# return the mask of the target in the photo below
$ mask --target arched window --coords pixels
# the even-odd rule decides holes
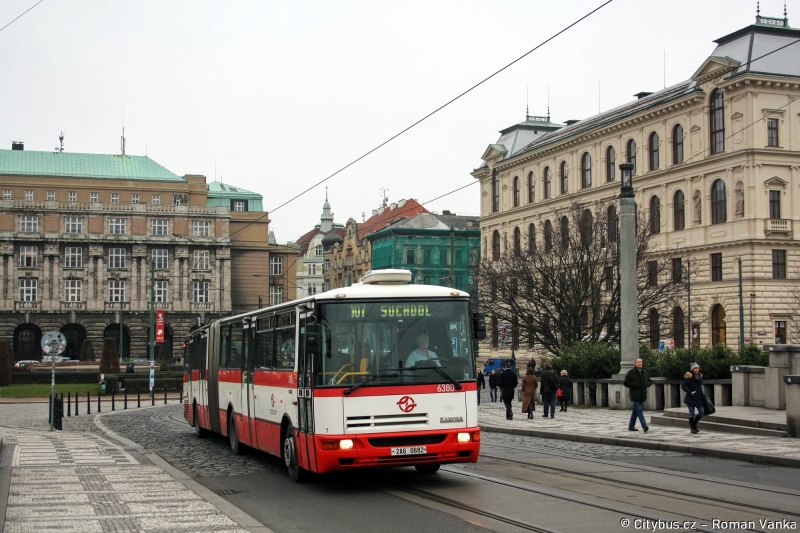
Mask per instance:
[[[566,161],[562,161],[560,168],[560,193],[563,194],[567,193],[568,189],[568,167]]]
[[[724,96],[722,90],[716,89],[711,93],[710,102],[710,130],[711,134],[710,151],[713,154],[724,152],[725,148],[724,102]]]
[[[626,162],[631,163],[633,167],[632,175],[635,175],[637,171],[636,156],[636,144],[634,140],[630,139],[626,146]]]
[[[500,236],[499,231],[495,230],[492,236],[492,259],[496,261],[500,259]]]
[[[521,193],[519,179],[516,175],[513,179],[513,207],[519,207],[521,199]]]
[[[685,319],[683,311],[680,307],[676,307],[673,311],[673,339],[675,343],[675,348],[683,348],[685,345]]]
[[[679,164],[683,163],[684,159],[683,127],[679,124],[676,124],[673,129],[672,140],[673,138],[673,164]]]
[[[492,182],[492,212],[498,212],[500,207],[500,187],[498,171],[496,169],[493,171]]]
[[[515,257],[519,257],[521,253],[521,233],[519,227],[515,227],[513,237],[514,242],[513,243],[513,251]]]
[[[661,222],[660,221],[660,200],[658,196],[653,196],[650,201],[650,209],[649,214],[650,230],[652,234],[656,234],[660,233]]]
[[[553,229],[550,220],[546,220],[544,227],[544,238],[545,252],[548,253],[552,251],[552,239]]]
[[[727,219],[727,204],[725,183],[721,179],[717,179],[712,185],[711,194],[711,212],[712,224],[726,223]]]
[[[674,229],[677,231],[685,229],[685,200],[683,191],[679,190],[674,194],[673,207]]]
[[[551,173],[549,167],[545,167],[544,172],[544,195],[545,199],[551,198],[552,194],[552,180]]]
[[[617,233],[618,224],[616,210],[615,205],[610,205],[607,210],[607,236],[609,247],[617,242],[618,238],[618,231]]]
[[[528,203],[533,203],[535,199],[535,179],[534,174],[531,170],[528,175]]]
[[[656,132],[652,132],[649,138],[649,163],[650,165],[649,170],[653,171],[658,170],[660,165],[659,158],[659,137]]]
[[[532,255],[535,251],[536,245],[536,235],[535,226],[532,222],[528,227],[528,253]]]
[[[566,250],[569,246],[569,221],[567,216],[563,216],[560,221],[561,247]]]
[[[581,215],[580,227],[579,229],[582,246],[588,248],[592,242],[593,222],[593,217],[591,212],[589,209],[585,209]]]
[[[615,149],[611,146],[609,146],[606,151],[606,172],[607,182],[615,181],[615,171],[616,167],[615,158]]]
[[[591,187],[592,183],[591,166],[592,163],[590,154],[588,152],[583,154],[582,159],[581,180],[581,184],[582,188],[587,188]]]
[[[721,344],[726,345],[726,324],[724,308],[720,304],[716,304],[712,310],[711,325],[711,335],[712,347]]]
[[[648,317],[649,327],[649,331],[650,349],[658,349],[659,342],[660,338],[659,317],[658,312],[654,307],[649,312]]]

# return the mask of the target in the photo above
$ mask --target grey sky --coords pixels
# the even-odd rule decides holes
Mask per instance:
[[[329,1],[255,2],[47,0],[0,33],[0,147],[8,149],[12,140],[23,140],[27,150],[53,150],[63,129],[67,152],[118,153],[124,112],[128,154],[147,155],[177,174],[198,173],[224,181],[262,194],[268,211],[366,152],[600,4],[604,0],[516,1]],[[413,197],[422,202],[474,181],[469,172],[479,165],[484,148],[497,139],[497,130],[524,120],[527,88],[531,115],[545,115],[548,88],[553,122],[584,118],[633,99],[631,94],[663,88],[665,50],[667,86],[688,78],[714,49],[713,40],[754,22],[756,0],[614,0],[611,4],[473,92],[327,183],[337,223],[378,207],[380,188],[388,188],[390,201]],[[318,222],[325,191],[323,186],[270,215],[279,241],[294,240]],[[432,210],[478,213],[477,185],[426,206]],[[4,0],[0,5],[0,27],[30,7],[36,0]],[[761,15],[783,16],[782,0],[762,0]],[[800,21],[800,0],[788,2],[789,21]]]

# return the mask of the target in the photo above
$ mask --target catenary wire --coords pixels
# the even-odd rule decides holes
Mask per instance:
[[[37,6],[45,0],[39,0],[38,2],[19,15],[4,26],[0,29],[0,31],[2,31],[12,24],[17,20],[23,16]]]

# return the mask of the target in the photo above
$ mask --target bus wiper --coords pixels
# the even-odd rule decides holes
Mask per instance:
[[[349,395],[356,390],[361,387],[371,382],[376,378],[381,377],[396,377],[396,374],[375,374],[373,375],[368,375],[365,380],[360,383],[356,384],[352,386],[348,389],[344,391],[344,395]]]
[[[457,390],[460,390],[464,387],[457,380],[444,371],[445,367],[435,365],[431,366],[419,366],[400,368],[395,369],[398,371],[410,371],[429,370],[433,370],[452,383],[453,383]]]

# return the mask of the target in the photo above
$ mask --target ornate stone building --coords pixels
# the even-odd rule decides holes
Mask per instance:
[[[787,287],[798,287],[800,250],[795,226],[800,220],[800,122],[800,48],[788,46],[800,37],[800,31],[790,28],[786,19],[758,17],[756,23],[716,40],[717,47],[690,79],[655,93],[638,93],[634,101],[586,119],[557,126],[544,117],[529,117],[522,123],[502,131],[500,139],[483,152],[484,164],[471,174],[481,182],[481,233],[483,257],[499,256],[518,239],[528,241],[558,222],[574,201],[594,207],[619,196],[619,163],[630,162],[635,165],[634,183],[637,205],[647,212],[654,231],[652,252],[672,259],[678,271],[686,272],[686,264],[691,260],[691,294],[693,313],[689,330],[688,308],[683,304],[660,315],[651,311],[647,322],[651,338],[659,339],[659,324],[669,324],[675,338],[660,339],[668,345],[713,345],[723,342],[736,347],[740,341],[739,257],[742,265],[745,342],[760,344],[785,343],[800,336],[795,307],[787,297]],[[503,324],[492,324],[491,352],[510,353],[512,345],[502,343]],[[528,347],[519,346],[516,353],[524,355]]]
[[[329,283],[325,280],[324,273],[329,267],[329,260],[324,259],[324,248],[340,241],[344,235],[343,225],[334,223],[334,217],[327,196],[327,191],[319,224],[294,242],[299,248],[296,271],[296,286],[300,295],[311,295],[331,289]]]

